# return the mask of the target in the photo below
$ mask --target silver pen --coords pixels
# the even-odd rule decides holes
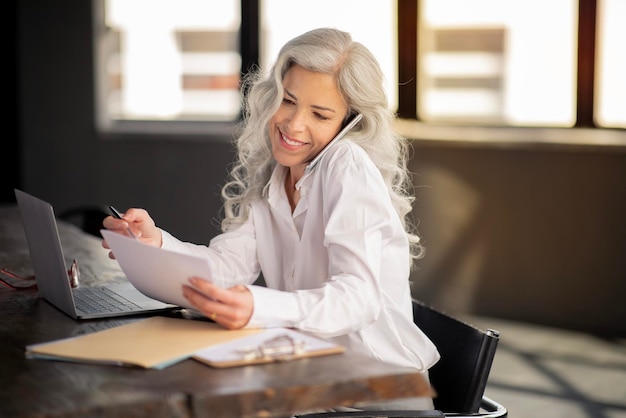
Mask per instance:
[[[118,219],[123,219],[121,214],[117,209],[110,205],[109,204],[109,208],[114,217]],[[131,230],[129,226],[127,229],[127,231],[130,235],[132,238],[137,239],[136,237]]]

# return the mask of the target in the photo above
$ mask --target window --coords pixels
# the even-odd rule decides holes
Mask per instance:
[[[230,130],[233,122],[238,120],[241,110],[240,73],[256,62],[265,70],[273,63],[281,46],[289,39],[310,29],[323,26],[334,27],[350,32],[354,39],[366,45],[378,57],[386,77],[386,86],[391,108],[397,107],[397,56],[395,0],[319,0],[315,2],[296,2],[284,0],[222,0],[95,0],[96,19],[98,99],[98,126],[101,131],[148,133],[196,133],[209,131],[206,123],[212,123],[210,130],[215,131],[216,122],[222,122],[225,131]],[[247,18],[250,25],[242,27],[242,19]],[[376,21],[376,31],[371,30],[371,21]]]
[[[626,1],[620,0],[605,0],[599,2],[598,25],[598,54],[597,93],[596,121],[598,125],[616,128],[626,128],[626,49],[623,44],[623,40],[626,39]]]
[[[240,9],[238,0],[209,1],[203,0],[106,0],[95,4],[100,13],[96,22],[98,44],[97,61],[99,127],[103,130],[146,130],[150,125],[161,131],[166,124],[146,124],[146,122],[235,121],[240,115],[239,79],[242,59],[239,50]]]
[[[267,70],[285,41],[313,27],[328,26],[346,30],[375,53],[385,74],[390,107],[402,118],[418,120],[432,125],[626,128],[626,50],[620,46],[626,35],[626,3],[622,0],[474,0],[319,0],[311,3],[282,0],[93,0],[96,7],[96,58],[98,127],[104,131],[155,133],[201,133],[221,131],[229,134],[241,113],[240,78],[253,64]]]
[[[626,3],[621,0],[555,0],[550,2],[509,0],[478,0],[470,2],[459,0],[398,0],[398,37],[404,41],[399,43],[399,115],[406,119],[414,119],[439,126],[449,125],[553,127],[599,127],[626,128],[626,82],[623,76],[626,72],[626,51],[621,45],[626,35]],[[609,142],[619,138],[610,134]]]
[[[576,19],[576,0],[552,0],[548,2],[541,0],[477,0],[470,2],[463,0],[422,0],[418,23],[418,118],[428,122],[443,121],[486,124],[517,125],[570,126],[575,123]]]
[[[282,45],[290,39],[308,30],[320,27],[332,27],[349,32],[355,40],[365,45],[376,57],[385,75],[386,89],[390,106],[394,111],[397,107],[397,54],[396,19],[397,13],[395,0],[321,0],[311,1],[275,0],[261,0],[261,37],[262,41],[260,63],[262,68],[267,69],[274,61]],[[375,30],[371,29],[375,21]]]

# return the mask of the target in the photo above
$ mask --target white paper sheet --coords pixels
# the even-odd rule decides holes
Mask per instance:
[[[189,277],[196,276],[210,280],[210,269],[207,259],[200,257],[171,251],[146,245],[137,240],[106,230],[101,230],[102,235],[107,242],[122,270],[129,280],[139,291],[152,298],[168,303],[187,308],[192,308],[182,293],[182,284],[188,284]]]

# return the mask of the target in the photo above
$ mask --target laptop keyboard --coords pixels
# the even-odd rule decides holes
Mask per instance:
[[[109,313],[133,311],[140,308],[140,306],[130,301],[106,287],[83,287],[73,290],[74,299],[77,309],[86,313]]]

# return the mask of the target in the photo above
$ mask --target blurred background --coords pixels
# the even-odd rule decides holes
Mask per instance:
[[[330,26],[346,30],[375,53],[385,73],[390,107],[399,114],[398,129],[412,140],[411,168],[416,189],[415,217],[427,252],[412,275],[414,296],[451,311],[492,316],[583,331],[610,338],[626,337],[626,157],[626,48],[626,3],[622,0],[556,0],[546,1],[486,0],[382,0],[297,2],[282,0],[69,0],[61,2],[11,0],[3,18],[9,30],[8,134],[2,142],[3,169],[0,200],[12,204],[15,186],[50,201],[58,212],[77,206],[111,204],[123,209],[132,206],[148,208],[159,225],[185,240],[206,244],[219,230],[220,190],[233,157],[232,142],[240,115],[239,81],[250,68],[268,69],[283,42],[313,27]]]
[[[283,42],[309,29],[325,25],[345,30],[375,53],[384,71],[390,107],[398,113],[398,130],[412,141],[410,166],[416,193],[414,216],[427,251],[411,275],[414,296],[448,312],[482,320],[481,325],[501,327],[506,337],[494,364],[495,392],[508,407],[529,401],[522,394],[540,395],[538,406],[577,398],[578,413],[518,416],[625,416],[626,336],[626,70],[626,0],[317,0],[313,2],[278,0],[8,0],[2,18],[7,25],[7,133],[2,141],[3,173],[0,182],[0,203],[13,204],[15,186],[51,202],[58,213],[74,207],[112,204],[122,210],[132,206],[148,208],[158,224],[183,240],[206,244],[219,230],[220,190],[234,156],[232,145],[241,111],[240,79],[251,67],[267,71]],[[573,392],[566,379],[539,361],[537,350],[579,372],[572,379],[602,371],[587,391]],[[547,387],[519,369],[520,358],[548,378]],[[583,335],[584,343],[562,343],[569,353],[550,351],[571,336]],[[592,402],[580,403],[580,393],[591,393]],[[580,358],[596,353],[600,358]]]

